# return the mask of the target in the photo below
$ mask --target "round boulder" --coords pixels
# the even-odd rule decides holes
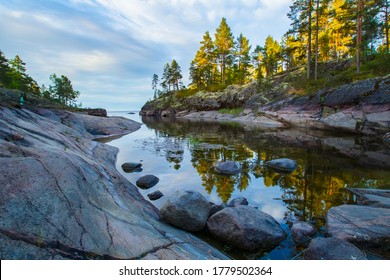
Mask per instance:
[[[267,246],[276,245],[286,237],[286,233],[282,229],[277,221],[269,215],[257,209],[247,206],[240,205],[236,207],[228,207],[218,212],[209,218],[207,225],[210,232],[213,236],[229,244],[231,244],[241,249],[248,250],[255,250]]]
[[[240,171],[236,163],[232,161],[226,161],[222,162],[219,162],[215,167],[216,172],[223,175],[234,175],[240,172]]]
[[[228,207],[235,207],[239,205],[247,205],[249,204],[248,200],[244,197],[238,197],[240,198],[236,198],[232,200],[228,203]]]
[[[291,229],[291,234],[293,239],[295,243],[299,244],[303,244],[307,243],[308,244],[311,240],[311,239],[316,233],[316,228],[312,225],[308,223],[304,222],[297,222],[295,223],[294,223]]]
[[[122,166],[121,166],[123,171],[127,173],[136,172],[139,170],[143,170],[141,169],[142,165],[141,163],[137,163],[129,162],[127,163],[122,164]]]
[[[350,243],[346,241],[334,237],[326,238],[319,237],[314,239],[310,242],[310,246],[305,250],[304,255],[305,260],[366,260],[365,255],[356,247]]]
[[[277,172],[286,173],[290,173],[294,171],[298,166],[297,162],[291,159],[285,158],[279,158],[281,159],[276,159],[266,162],[266,166],[276,171]]]
[[[136,184],[139,188],[146,189],[152,188],[154,186],[159,182],[159,178],[153,175],[146,175],[140,178],[136,181]]]
[[[149,194],[147,194],[148,198],[153,201],[156,200],[157,200],[163,196],[163,193],[159,191],[154,191],[156,192],[153,192]]]
[[[160,210],[161,214],[163,220],[170,224],[187,231],[194,232],[202,230],[205,226],[210,212],[210,205],[208,201],[200,193],[192,191],[185,191],[181,192],[177,192],[174,196],[168,198],[166,202]]]

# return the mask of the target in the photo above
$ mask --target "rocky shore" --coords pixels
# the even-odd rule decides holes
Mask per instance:
[[[203,241],[188,233],[168,225],[160,220],[160,213],[156,208],[142,197],[137,188],[125,179],[115,168],[117,148],[94,141],[95,138],[126,134],[139,128],[140,124],[127,119],[99,117],[59,110],[37,109],[20,109],[0,107],[0,164],[1,168],[0,189],[0,259],[223,259],[227,257]]]
[[[288,95],[289,86],[282,82],[273,84],[271,88],[259,91],[254,84],[243,86],[229,86],[225,91],[216,93],[208,93],[200,92],[187,98],[178,100],[172,104],[161,103],[154,101],[146,103],[139,114],[146,116],[155,116],[224,121],[237,121],[247,125],[263,127],[300,127],[333,130],[370,135],[383,135],[389,131],[390,123],[390,76],[372,79],[357,82],[339,87],[321,90],[312,95],[305,96],[293,95]],[[224,108],[242,108],[242,112],[238,116],[221,113],[219,110]]]

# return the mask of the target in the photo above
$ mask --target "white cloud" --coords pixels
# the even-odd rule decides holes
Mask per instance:
[[[101,96],[98,100],[94,99],[92,103],[101,102],[101,107],[111,106],[99,89],[106,94],[122,96],[130,95],[138,98],[140,106],[153,95],[150,89],[150,80],[153,73],[161,74],[163,64],[174,58],[178,61],[188,82],[188,68],[205,31],[210,31],[212,37],[222,17],[226,17],[228,23],[236,37],[240,32],[249,39],[252,45],[263,44],[266,37],[270,34],[279,39],[288,28],[286,16],[291,0],[239,0],[235,1],[217,0],[169,0],[165,1],[149,0],[87,0],[55,1],[44,0],[27,2],[19,1],[9,1],[0,3],[0,32],[2,36],[1,50],[9,57],[19,54],[26,63],[29,73],[41,83],[47,84],[50,73],[67,74],[74,84],[82,88],[82,96]],[[88,106],[88,97],[82,102]]]

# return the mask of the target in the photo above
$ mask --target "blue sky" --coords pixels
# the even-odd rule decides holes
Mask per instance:
[[[52,0],[0,0],[0,48],[9,60],[18,54],[27,65],[27,72],[40,84],[50,85],[49,77],[52,73],[69,76],[75,89],[81,92],[79,100],[87,107],[101,107],[111,110],[125,110],[138,109],[152,96],[151,83],[153,72],[161,76],[163,65],[173,59],[177,60],[183,71],[184,83],[188,83],[188,69],[205,31],[210,31],[212,36],[224,16],[236,37],[241,31],[250,41],[253,47],[258,44],[263,45],[266,37],[270,35],[279,40],[289,27],[289,21],[286,15],[292,0],[168,0],[164,1],[148,0],[72,0],[68,1]]]

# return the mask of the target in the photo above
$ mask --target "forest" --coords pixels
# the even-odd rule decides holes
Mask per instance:
[[[192,93],[198,90],[207,90],[212,91],[224,89],[227,85],[236,84],[242,85],[253,81],[272,78],[279,73],[301,69],[305,83],[322,85],[324,78],[321,74],[321,65],[331,61],[351,61],[349,71],[343,74],[346,78],[345,82],[380,76],[390,72],[389,37],[389,0],[295,0],[290,7],[290,11],[287,15],[291,22],[290,28],[280,40],[269,35],[263,45],[252,45],[246,37],[241,33],[237,36],[233,35],[225,17],[222,19],[213,36],[206,31],[189,69],[191,82],[187,90],[181,82],[181,68],[175,60],[165,65],[161,80],[154,73],[152,85],[156,97],[167,92],[182,90]],[[157,89],[160,81],[162,90]]]

